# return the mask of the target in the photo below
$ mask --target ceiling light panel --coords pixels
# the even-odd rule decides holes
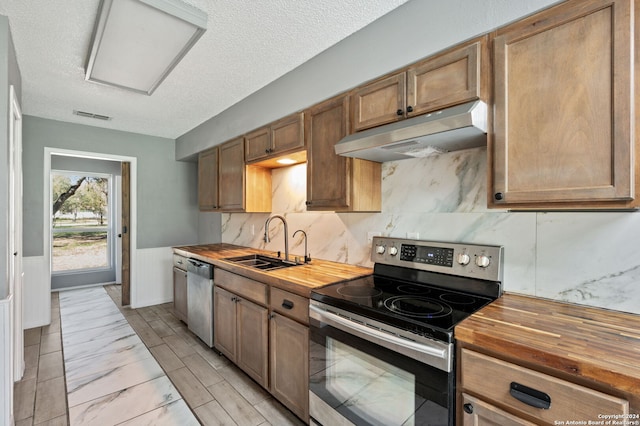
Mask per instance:
[[[94,35],[86,71],[86,80],[130,90],[150,95],[165,78],[201,36],[206,28],[207,15],[203,12],[176,0],[102,0],[94,31]]]

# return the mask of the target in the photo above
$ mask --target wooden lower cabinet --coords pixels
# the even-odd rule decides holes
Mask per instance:
[[[174,266],[173,271],[173,280],[174,284],[173,289],[173,310],[176,317],[186,323],[187,321],[187,272]]]
[[[268,312],[267,308],[258,305],[245,299],[238,298],[236,305],[237,339],[237,365],[258,383],[262,386],[268,388],[268,339],[269,333]]]
[[[214,294],[214,347],[264,388],[302,420],[308,423],[309,419],[309,355],[308,298],[303,297],[218,268],[215,279]]]
[[[309,411],[309,390],[308,386],[309,370],[309,328],[295,321],[277,313],[271,313],[270,318],[270,390],[273,395],[304,421],[308,421]]]
[[[187,312],[187,273],[186,271],[188,259],[185,257],[175,253],[173,255],[173,308],[174,314],[177,318],[186,323],[188,319]]]
[[[214,347],[239,367],[259,384],[268,389],[268,309],[258,305],[235,294],[216,286],[214,290]]]
[[[237,338],[236,311],[236,302],[235,304],[236,295],[217,286],[214,286],[214,347],[234,363],[237,358],[236,342]]]
[[[463,419],[463,425],[527,425],[531,424],[546,425],[556,425],[558,421],[574,420],[588,422],[601,421],[601,414],[620,415],[629,414],[629,402],[622,398],[605,393],[516,364],[462,347],[460,361],[460,381],[461,402],[459,408],[458,417]]]
[[[463,411],[461,424],[464,426],[479,426],[483,425],[492,426],[534,426],[535,424],[512,415],[490,404],[466,394],[462,394]]]

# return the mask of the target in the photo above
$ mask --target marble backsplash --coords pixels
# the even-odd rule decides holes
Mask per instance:
[[[311,257],[371,267],[367,232],[379,232],[383,235],[406,238],[409,233],[417,233],[422,240],[447,241],[503,245],[505,254],[504,287],[506,291],[607,308],[640,314],[640,241],[635,239],[640,233],[640,214],[633,212],[564,212],[556,213],[512,212],[486,209],[486,148],[479,148],[424,158],[384,163],[382,167],[382,213],[366,213],[307,212],[305,207],[306,193],[306,164],[273,170],[273,214],[285,215],[289,226],[290,252],[297,256],[304,255],[304,244],[300,232],[295,239],[291,235],[300,228],[308,234],[308,246]],[[270,214],[205,214],[201,227],[222,217],[221,232],[222,242],[276,251],[283,250],[283,227],[279,221],[271,222],[270,243],[263,242],[265,222]]]

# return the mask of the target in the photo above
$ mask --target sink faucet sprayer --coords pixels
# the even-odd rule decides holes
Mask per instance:
[[[284,232],[285,254],[285,261],[288,262],[289,260],[288,237],[288,226],[286,220],[283,216],[279,215],[275,215],[268,218],[265,223],[265,230],[264,239],[265,243],[269,243],[270,241],[268,233],[269,233],[269,227],[271,220],[277,218],[281,220],[284,226]]]

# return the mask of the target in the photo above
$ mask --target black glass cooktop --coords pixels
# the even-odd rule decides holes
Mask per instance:
[[[421,274],[422,282],[408,281],[395,278],[374,275],[335,284],[315,290],[311,293],[311,299],[406,330],[447,342],[451,342],[453,335],[453,327],[458,323],[496,298],[494,297],[469,293],[455,289],[443,288],[437,284],[438,280],[448,285],[447,277],[439,274]],[[471,280],[468,284],[473,285],[476,280]],[[464,282],[456,287],[464,286]]]

